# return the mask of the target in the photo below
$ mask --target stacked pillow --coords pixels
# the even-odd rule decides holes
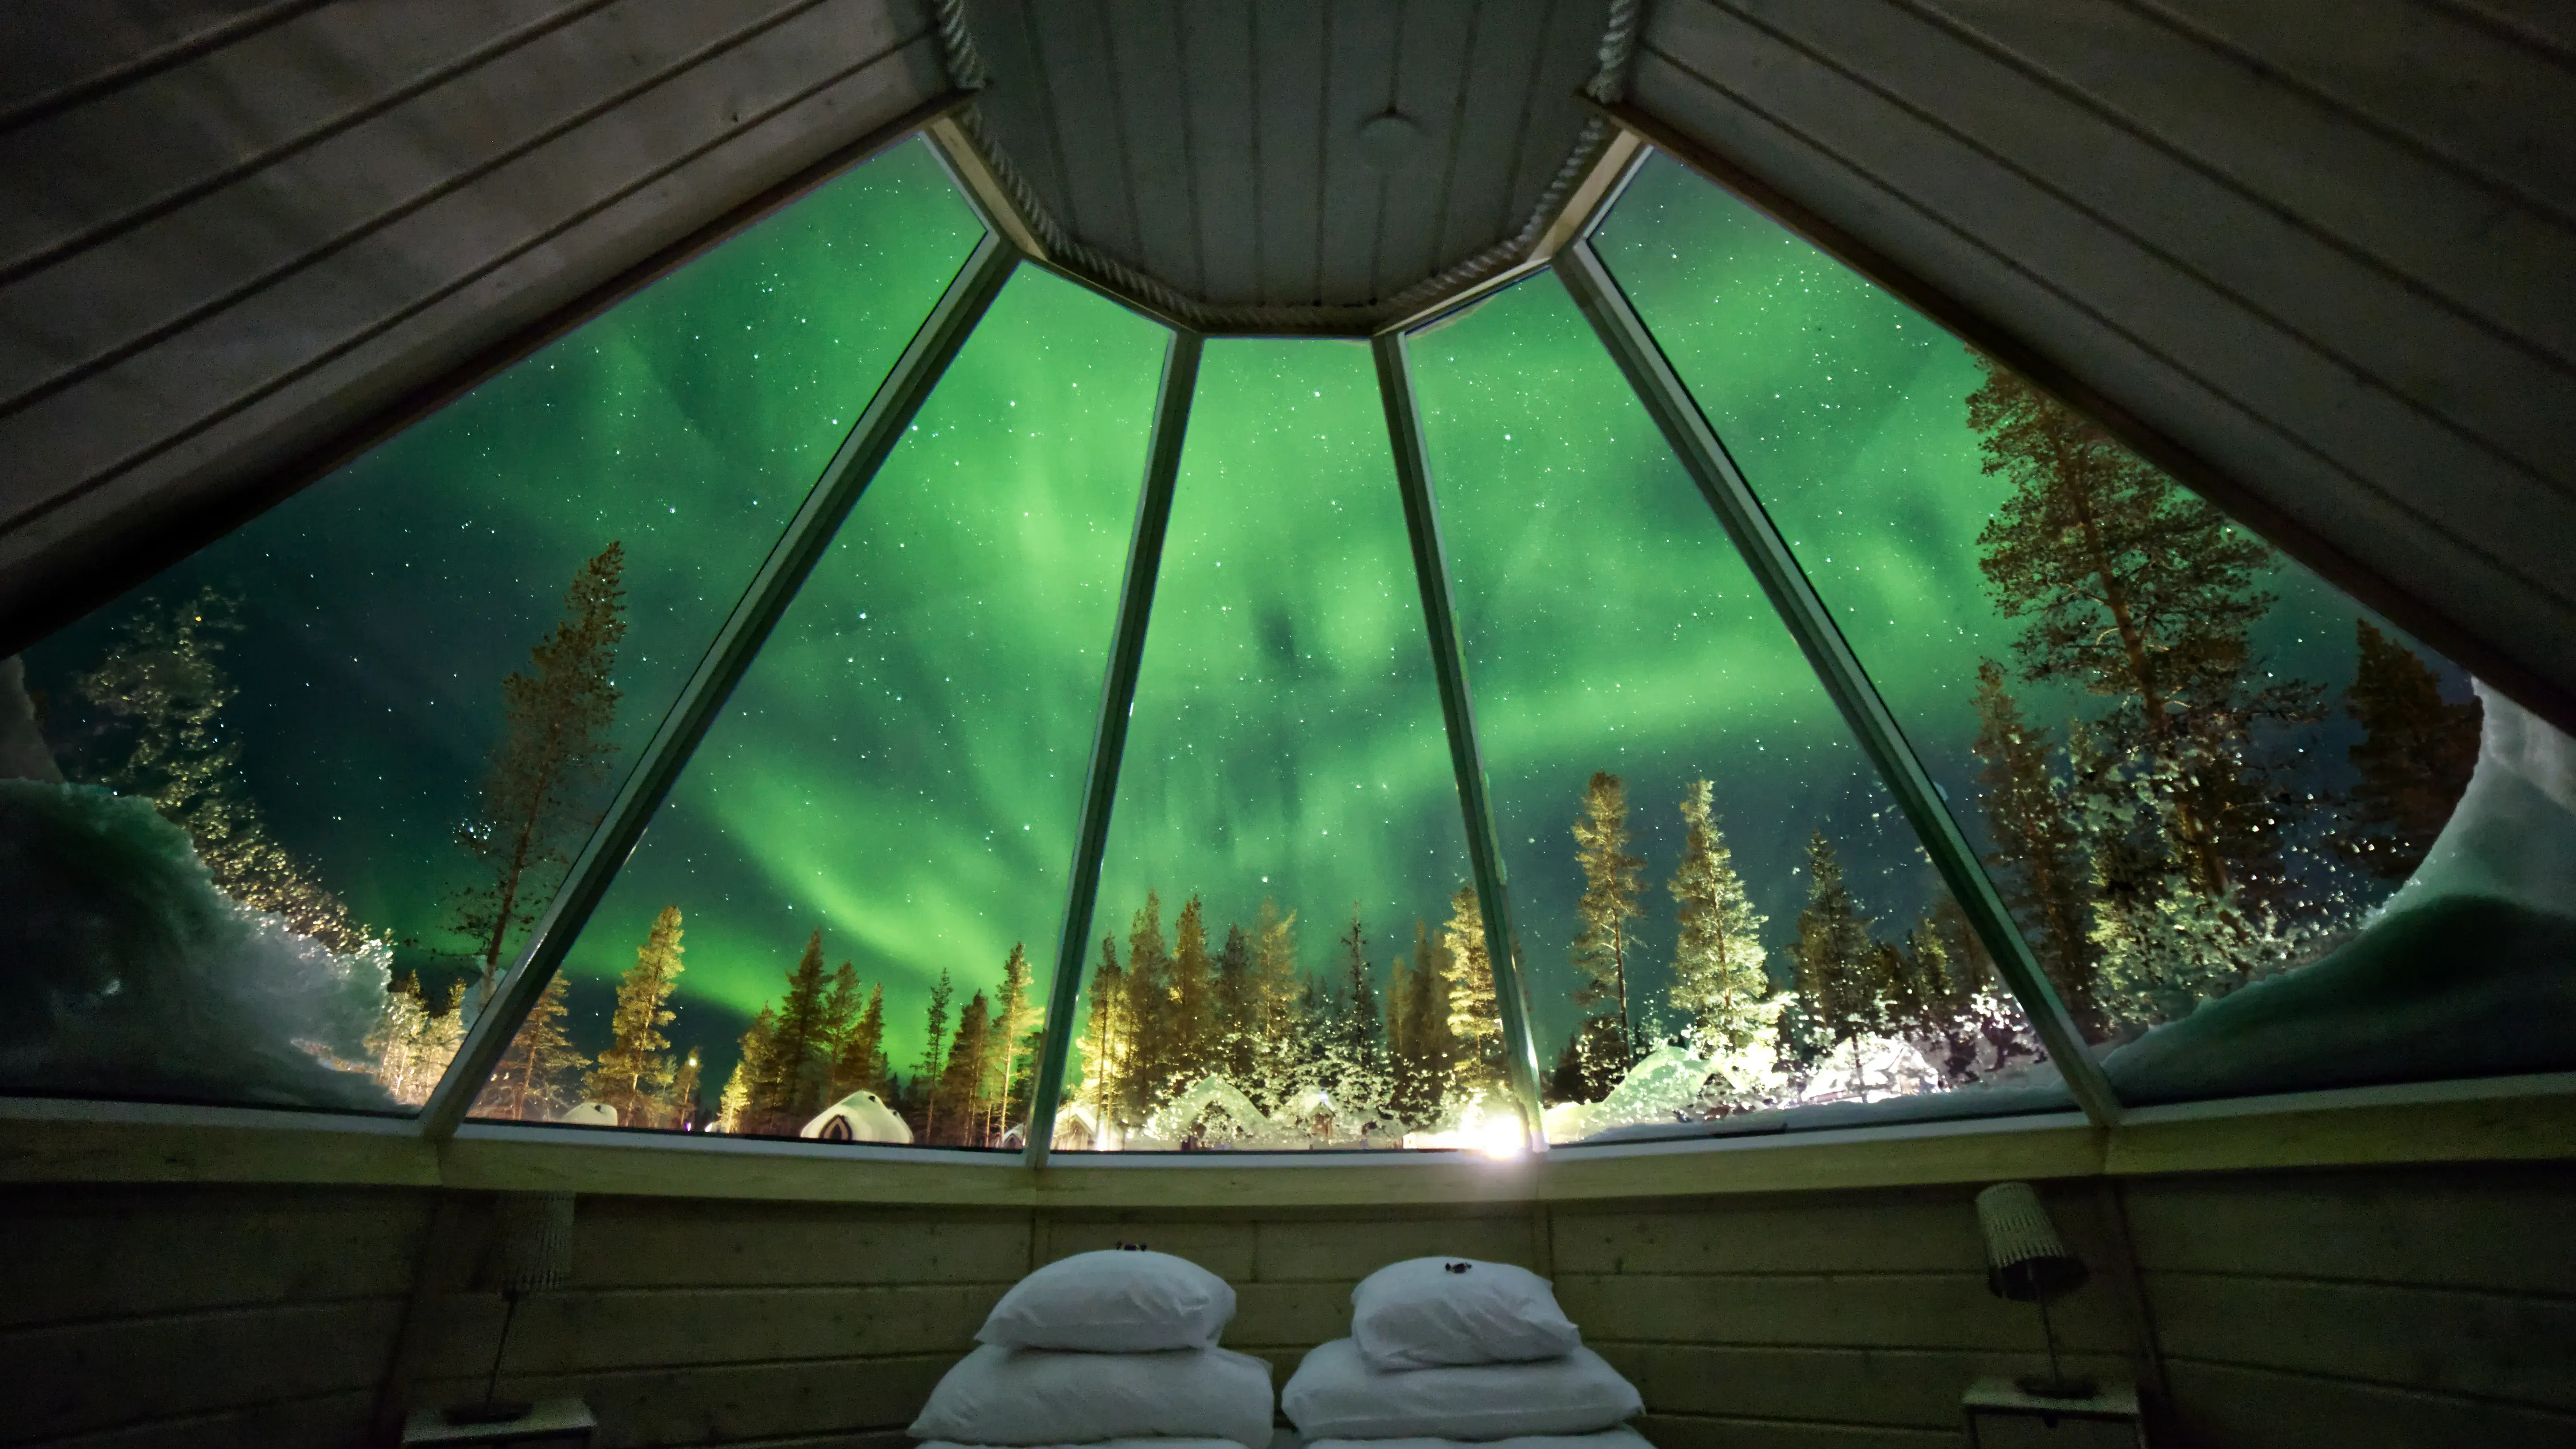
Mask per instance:
[[[1265,1449],[1273,1429],[1269,1363],[1216,1346],[1235,1309],[1235,1293],[1222,1279],[1181,1258],[1134,1248],[1077,1254],[1029,1274],[1004,1295],[976,1336],[981,1346],[946,1373],[908,1433],[938,1449],[960,1446],[1129,1446],[1131,1441],[1154,1440],[1161,1449]]]
[[[1339,1441],[1380,1441],[1364,1449],[1400,1449],[1393,1441],[1503,1441],[1517,1449],[1553,1449],[1556,1441],[1575,1440],[1586,1449],[1646,1449],[1645,1441],[1620,1425],[1643,1410],[1638,1391],[1596,1354],[1581,1345],[1579,1329],[1560,1311],[1547,1281],[1517,1266],[1455,1258],[1421,1258],[1389,1265],[1354,1289],[1353,1335],[1309,1352],[1282,1394],[1283,1409],[1313,1449]]]

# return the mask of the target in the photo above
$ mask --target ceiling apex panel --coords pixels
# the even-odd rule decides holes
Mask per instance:
[[[1164,312],[1211,331],[1363,331],[1517,262],[1603,137],[1577,93],[1621,84],[1637,6],[1608,0],[1360,0],[1270,7],[1243,0],[1106,0],[1050,5],[1027,0],[949,0],[942,6],[953,74],[984,82],[968,130],[1036,233],[1071,266]]]

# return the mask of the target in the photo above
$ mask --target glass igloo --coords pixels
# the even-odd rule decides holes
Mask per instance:
[[[1197,336],[1020,256],[913,142],[846,173],[24,655],[0,681],[0,868],[10,894],[0,1088],[18,1095],[252,1105],[593,1131],[729,1134],[994,1153],[1309,1149],[1486,1151],[2081,1110],[2576,1068],[2576,847],[2565,738],[2324,583],[2067,408],[1725,192],[1650,153],[1583,234],[1549,260],[1371,337]]]

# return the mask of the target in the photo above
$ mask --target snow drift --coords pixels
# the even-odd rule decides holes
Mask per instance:
[[[143,801],[91,786],[0,779],[0,882],[10,904],[0,915],[0,1089],[66,1095],[139,1097],[389,1111],[397,1106],[365,1070],[334,1068],[332,1060],[358,1064],[385,1001],[389,953],[382,947],[342,956],[218,891],[187,835]]]

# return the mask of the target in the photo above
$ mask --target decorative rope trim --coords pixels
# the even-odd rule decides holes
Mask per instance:
[[[1192,297],[1067,232],[1009,157],[988,134],[979,104],[970,102],[954,113],[959,125],[1023,221],[1057,261],[1203,332],[1362,330],[1416,312],[1501,273],[1525,259],[1603,151],[1610,125],[1598,116],[1586,117],[1570,150],[1517,233],[1380,302],[1344,305],[1221,305]],[[1582,88],[1585,94],[1606,104],[1625,98],[1637,40],[1642,0],[1611,0],[1608,23],[1597,51],[1598,67]],[[991,79],[966,19],[964,0],[935,0],[938,33],[952,84],[969,93],[988,89]]]

